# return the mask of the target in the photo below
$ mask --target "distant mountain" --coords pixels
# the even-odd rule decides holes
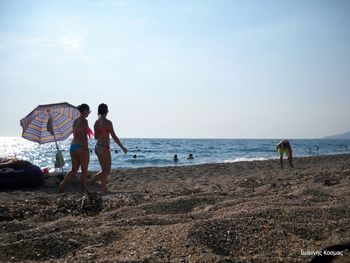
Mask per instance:
[[[322,139],[350,139],[350,131],[340,134],[338,134],[330,136],[327,136]]]

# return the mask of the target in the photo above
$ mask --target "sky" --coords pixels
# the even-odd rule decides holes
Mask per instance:
[[[92,112],[88,119],[90,126],[97,120],[97,106],[103,102],[109,105],[109,117],[113,122],[118,136],[122,138],[317,138],[350,130],[350,2],[346,0],[258,0],[204,0],[200,1],[112,0],[0,0],[0,136],[22,136],[19,121],[38,105],[66,101],[74,105],[85,103],[90,105]]]

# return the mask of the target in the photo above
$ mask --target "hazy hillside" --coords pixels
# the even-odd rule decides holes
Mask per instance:
[[[326,139],[350,139],[350,131],[340,134],[338,134],[330,136],[327,136],[323,138]]]

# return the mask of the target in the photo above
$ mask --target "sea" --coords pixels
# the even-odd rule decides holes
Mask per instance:
[[[277,139],[146,139],[138,138],[134,139],[129,138],[120,140],[128,148],[129,152],[125,155],[122,151],[114,142],[111,142],[112,169],[146,167],[155,166],[159,167],[164,166],[176,166],[193,165],[211,163],[229,163],[243,161],[247,161],[277,159],[276,144],[280,141]],[[54,165],[56,150],[55,143],[40,144],[29,141],[20,137],[0,137],[0,157],[15,157],[29,161],[42,168],[48,168],[51,173],[55,171]],[[346,153],[350,153],[350,140],[301,139],[291,139],[290,142],[292,146],[293,156],[298,157],[339,154]],[[58,142],[59,149],[62,151],[65,161],[64,171],[69,171],[71,164],[69,150],[71,139]],[[95,140],[89,140],[90,156],[89,170],[94,171],[100,170],[98,159],[94,152]],[[186,159],[191,152],[194,158],[191,160]],[[174,163],[174,155],[178,156],[179,161]]]

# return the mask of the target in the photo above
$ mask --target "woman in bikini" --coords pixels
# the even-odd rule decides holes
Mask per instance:
[[[95,152],[98,157],[102,170],[94,176],[92,180],[100,182],[101,186],[101,190],[104,192],[108,192],[107,185],[107,177],[110,172],[111,168],[110,140],[109,134],[120,148],[125,152],[126,154],[128,150],[124,147],[115,133],[112,122],[106,118],[108,113],[108,106],[103,103],[99,105],[98,110],[99,119],[95,123],[94,127],[95,135],[95,139],[97,139],[97,143],[95,148]]]
[[[90,107],[86,104],[82,104],[77,107],[80,112],[80,117],[76,119],[73,123],[73,139],[70,148],[70,153],[72,164],[72,169],[68,172],[59,186],[59,191],[62,192],[64,191],[64,187],[71,178],[76,175],[81,166],[81,175],[80,179],[81,183],[81,188],[82,192],[87,192],[87,176],[89,160],[88,137],[92,133],[88,126],[88,122],[86,119],[90,113]]]

